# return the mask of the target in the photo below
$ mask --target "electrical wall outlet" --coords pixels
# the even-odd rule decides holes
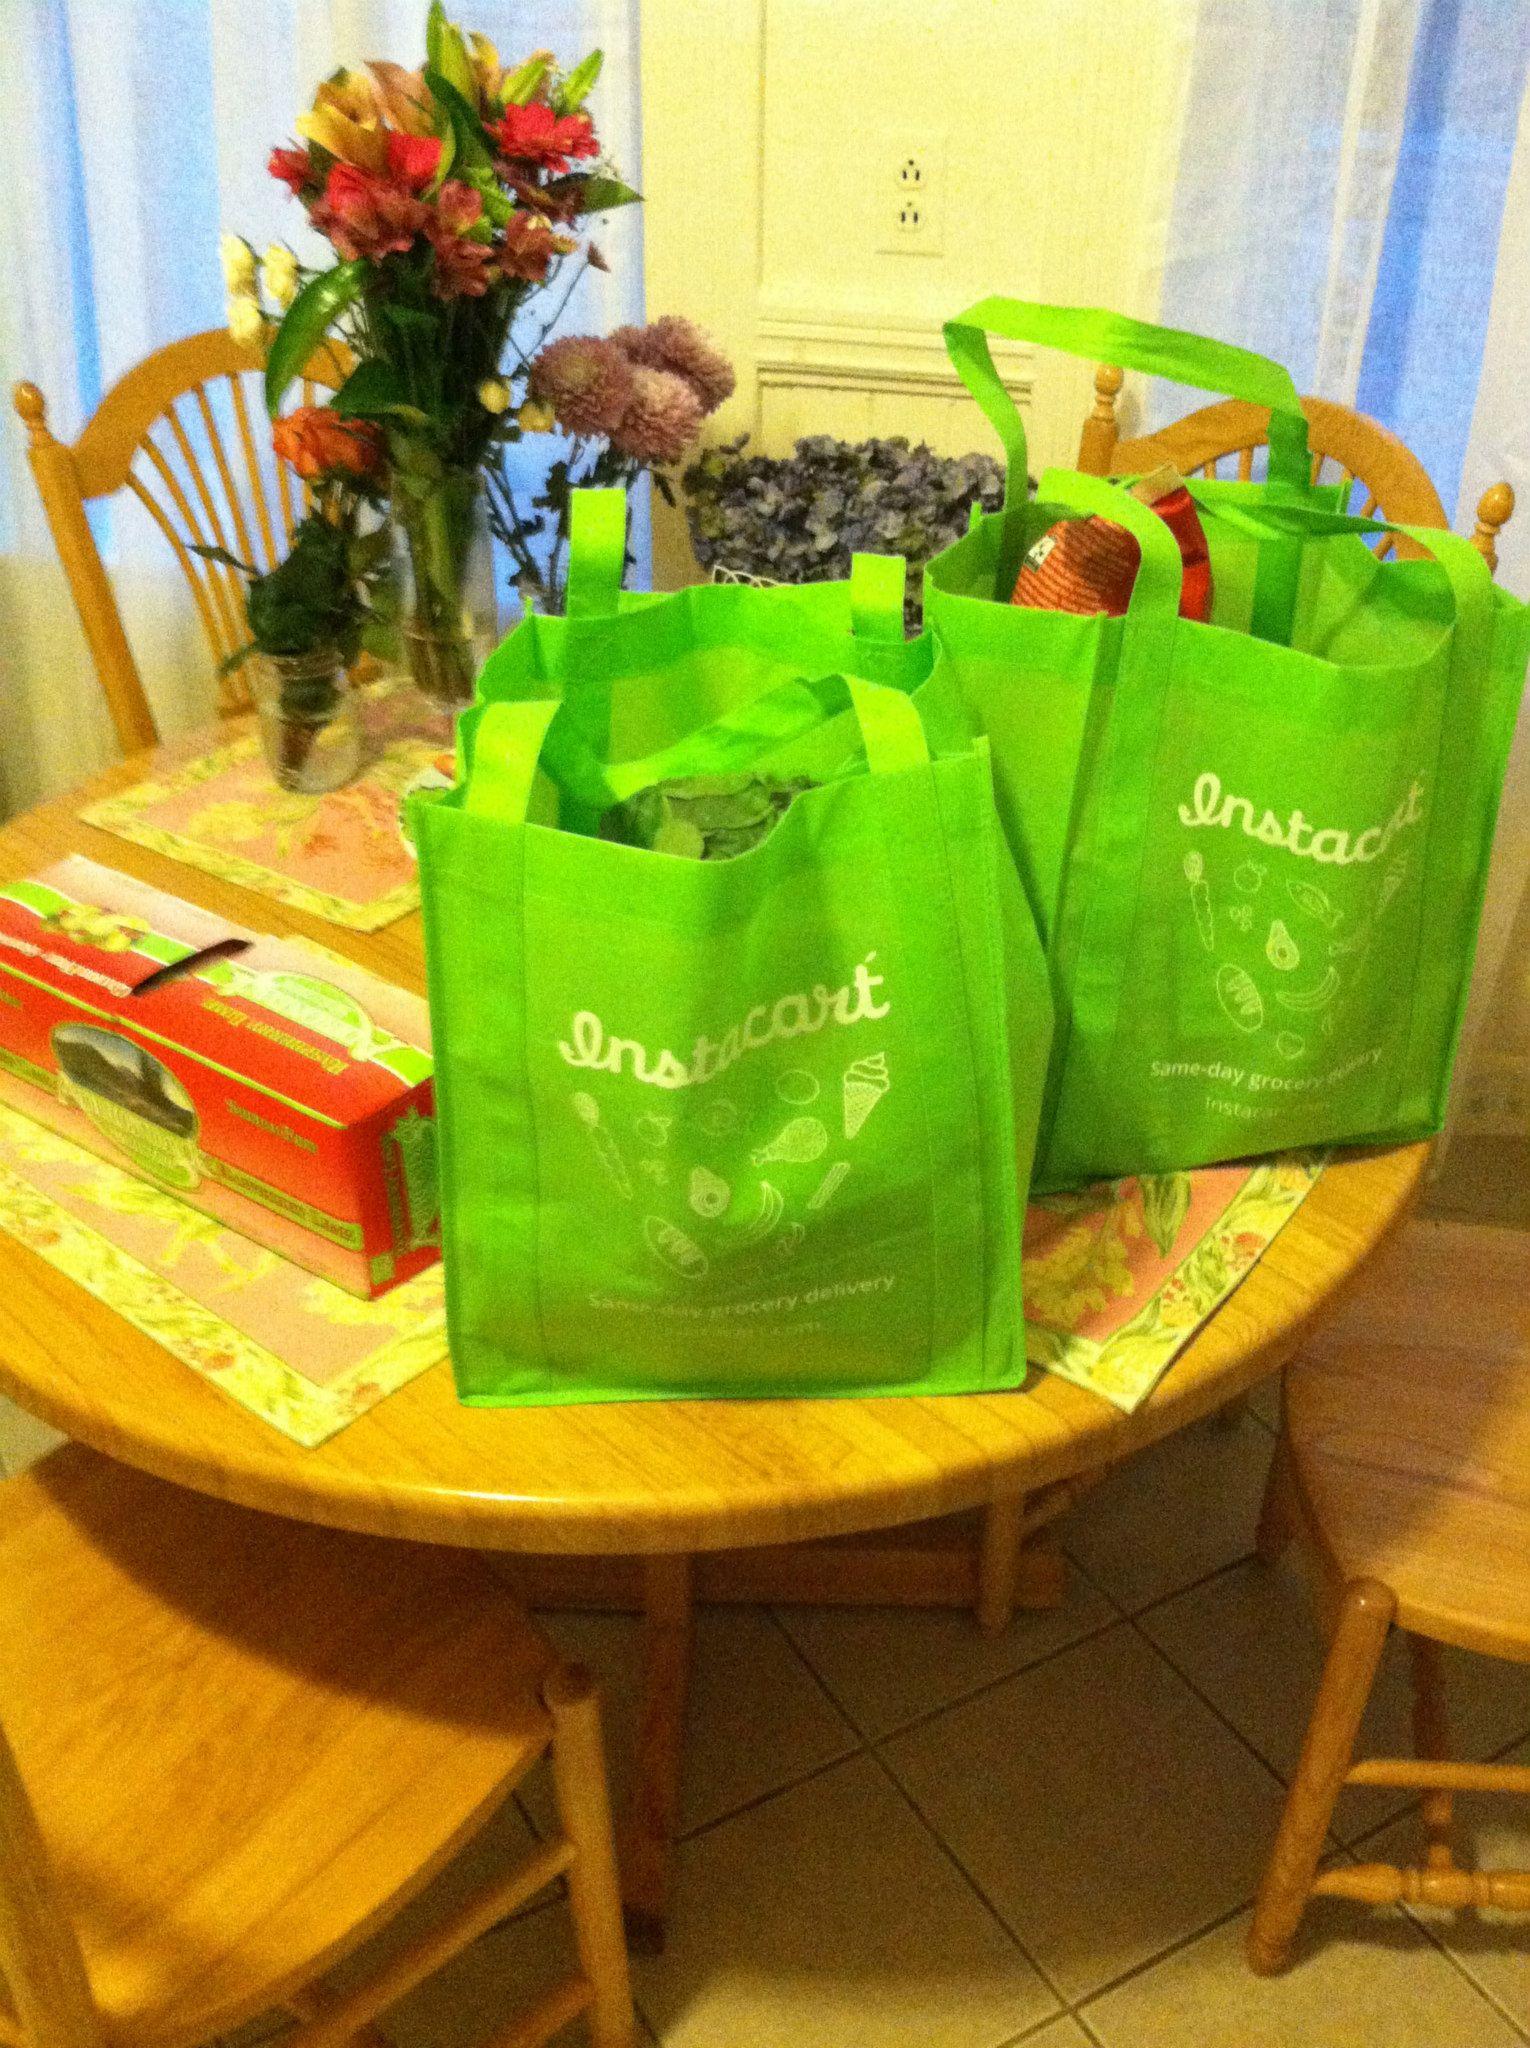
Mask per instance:
[[[943,255],[946,139],[944,131],[902,131],[889,135],[880,151],[873,158],[873,209],[880,231],[877,247],[881,254],[937,256]]]

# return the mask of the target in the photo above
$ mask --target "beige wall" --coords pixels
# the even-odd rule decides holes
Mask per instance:
[[[642,0],[646,276],[650,314],[680,310],[712,329],[739,365],[739,394],[713,426],[720,439],[747,428],[765,451],[781,452],[802,432],[905,433],[950,452],[994,445],[989,430],[950,372],[940,337],[941,319],[992,291],[1152,313],[1186,77],[1190,9],[1175,0],[698,0]],[[998,355],[1030,417],[1033,470],[1073,456],[1088,394],[1089,367],[1011,347]],[[899,159],[911,143],[937,151],[942,245],[940,254],[886,253]]]

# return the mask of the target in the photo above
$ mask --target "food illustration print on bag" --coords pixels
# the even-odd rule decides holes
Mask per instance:
[[[1266,1073],[1228,1057],[1196,1066],[1155,1062],[1157,1078],[1203,1075],[1220,1088],[1271,1100],[1326,1087],[1382,1054],[1379,1044],[1336,1069],[1327,1044],[1338,1012],[1377,996],[1359,981],[1377,927],[1410,875],[1411,852],[1395,843],[1423,823],[1424,783],[1415,777],[1381,818],[1360,828],[1314,825],[1299,807],[1282,815],[1225,786],[1219,774],[1208,771],[1196,776],[1189,801],[1177,804],[1179,827],[1207,838],[1175,852],[1186,884],[1198,955],[1210,954],[1206,970],[1217,1016],[1231,1026],[1246,1060],[1274,1056]],[[1329,870],[1333,880],[1316,881],[1309,872],[1281,873],[1286,863]],[[1246,851],[1250,838],[1268,853],[1256,861]],[[1320,1038],[1310,1036],[1308,1025],[1321,1025]]]
[[[568,1099],[606,1181],[622,1204],[634,1200],[633,1176],[618,1131],[629,1135],[653,1210],[634,1220],[650,1280],[679,1281],[688,1299],[706,1282],[707,1298],[736,1278],[745,1286],[794,1259],[825,1218],[853,1170],[850,1159],[832,1156],[838,1138],[821,1109],[833,1102],[846,1144],[855,1143],[892,1084],[888,1053],[881,1047],[846,1061],[834,1044],[840,1030],[883,1019],[892,1012],[872,951],[836,987],[817,982],[811,991],[756,1005],[718,1039],[702,1033],[685,1054],[613,1032],[593,1011],[577,1011],[556,1047],[564,1065],[587,1070],[602,1096],[581,1088]],[[634,1086],[640,1096],[663,1090],[673,1106],[659,1110],[631,1100]],[[737,1094],[713,1097],[709,1087],[726,1072],[737,1075]],[[790,1041],[789,1059],[771,1058],[780,1041]],[[705,1091],[692,1106],[689,1090]]]

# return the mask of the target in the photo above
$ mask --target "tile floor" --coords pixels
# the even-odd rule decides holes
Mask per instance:
[[[1251,1562],[1249,1541],[1270,1443],[1268,1401],[1236,1422],[1214,1421],[1148,1453],[1086,1500],[1064,1531],[1077,1571],[1070,1605],[986,1642],[964,1616],[798,1610],[710,1612],[702,1621],[690,1772],[668,1951],[635,1969],[646,2042],[677,2048],[1227,2048],[1502,2048],[1530,2041],[1530,1945],[1524,1920],[1444,1921],[1321,1901],[1312,1911],[1296,1968],[1274,1983],[1247,1974],[1240,1946],[1257,1875],[1299,1739],[1318,1655],[1305,1598],[1293,1574]],[[499,1928],[391,2015],[385,2029],[398,2048],[470,2048],[496,2019],[567,1960],[567,1921],[555,1902]],[[1464,1753],[1530,1757],[1530,1673],[1463,1658],[1452,1666],[1457,1741]],[[635,1628],[625,1618],[550,1617],[555,1634],[606,1677],[613,1775],[622,1782],[630,1740]],[[1406,1794],[1349,1793],[1337,1820],[1334,1856],[1392,1852],[1407,1839]],[[1530,1834],[1503,1805],[1462,1803],[1484,1862],[1530,1859]],[[548,1815],[536,1785],[472,1853],[480,1861],[513,1852]],[[1391,1668],[1371,1714],[1378,1741],[1402,1736],[1404,1690]]]
[[[1376,1912],[1325,1900],[1311,1910],[1295,1968],[1274,1983],[1249,1976],[1239,1946],[1262,1859],[1299,1743],[1319,1658],[1307,1601],[1293,1571],[1253,1563],[1249,1545],[1273,1430],[1273,1389],[1264,1388],[1240,1420],[1205,1424],[1152,1450],[1087,1497],[1062,1531],[1076,1570],[1068,1606],[985,1641],[966,1616],[823,1610],[714,1610],[702,1618],[681,1846],[668,1950],[635,1970],[645,2041],[669,2048],[1243,2048],[1506,2048],[1530,2042],[1530,1927],[1524,1919]],[[488,1936],[388,2017],[395,2048],[471,2048],[500,2017],[567,1965],[568,1925],[558,1903],[533,1908]],[[1460,1656],[1448,1665],[1458,1752],[1530,1763],[1530,1671]],[[626,1618],[549,1616],[555,1635],[604,1677],[613,1780],[625,1783],[633,1731],[636,1629]],[[1334,1822],[1334,1857],[1408,1856],[1412,1823],[1405,1793],[1348,1792]],[[418,1916],[494,1860],[518,1854],[551,1812],[536,1782],[411,1912]],[[1530,1863],[1530,1816],[1504,1802],[1460,1801],[1463,1847],[1483,1864]],[[1407,1677],[1389,1658],[1366,1727],[1376,1745],[1407,1746]],[[54,1439],[0,1400],[0,1470],[14,1470]],[[270,2038],[258,2025],[237,2048]]]

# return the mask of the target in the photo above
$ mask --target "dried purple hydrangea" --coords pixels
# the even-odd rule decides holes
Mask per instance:
[[[700,328],[682,316],[668,315],[646,326],[628,326],[618,329],[611,338],[634,364],[670,372],[683,378],[694,389],[707,416],[716,411],[734,392],[737,377],[730,362]]]
[[[611,438],[614,450],[644,464],[667,464],[677,462],[697,438],[704,418],[701,401],[689,382],[672,372],[641,366],[631,367],[632,391],[631,402]]]
[[[684,475],[689,525],[698,561],[706,570],[741,573],[786,583],[845,578],[856,551],[903,554],[910,569],[905,623],[915,632],[920,624],[919,572],[931,556],[965,535],[973,506],[992,512],[1002,505],[1005,474],[999,462],[984,454],[945,458],[900,436],[848,443],[823,435],[802,438],[789,458],[745,454],[747,438],[704,451]]]
[[[576,334],[553,341],[538,354],[529,367],[528,388],[532,396],[551,405],[560,426],[573,435],[613,437],[632,404],[634,393],[634,368],[625,353],[606,338]]]

